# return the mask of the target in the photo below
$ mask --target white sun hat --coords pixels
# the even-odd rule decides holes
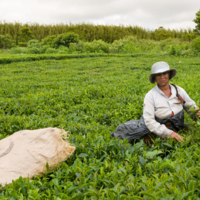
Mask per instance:
[[[161,61],[156,63],[152,66],[151,71],[151,75],[149,76],[149,80],[151,83],[155,83],[155,75],[160,73],[169,72],[170,72],[169,80],[170,79],[172,79],[176,74],[177,70],[173,68],[170,69],[169,65],[167,65],[169,64],[163,61]]]

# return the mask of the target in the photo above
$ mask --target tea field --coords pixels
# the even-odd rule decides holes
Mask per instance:
[[[184,120],[189,124],[189,129],[181,132],[185,141],[181,144],[170,139],[157,139],[151,147],[146,146],[142,141],[133,145],[129,144],[127,140],[122,141],[111,137],[110,133],[114,131],[118,125],[132,119],[139,119],[142,114],[144,95],[155,86],[148,81],[151,65],[158,61],[167,61],[171,67],[175,68],[179,71],[176,76],[171,82],[184,88],[196,103],[200,104],[200,57],[151,56],[147,57],[143,56],[134,57],[128,56],[120,56],[110,57],[106,56],[92,57],[77,58],[45,59],[33,61],[19,60],[6,62],[2,61],[0,65],[0,77],[1,81],[0,94],[0,140],[19,130],[52,127],[58,127],[70,132],[70,142],[76,146],[75,154],[65,162],[61,163],[55,170],[46,172],[43,177],[36,177],[32,180],[20,178],[8,186],[0,187],[0,200],[32,199],[57,200],[64,199],[68,200],[111,199],[121,200],[126,199],[147,200],[151,199],[166,200],[200,199],[200,124],[191,120],[187,113]]]

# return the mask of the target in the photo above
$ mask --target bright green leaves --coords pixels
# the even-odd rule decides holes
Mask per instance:
[[[151,64],[159,60],[164,60],[179,71],[179,75],[173,79],[174,83],[184,88],[193,100],[198,101],[200,91],[199,82],[199,58],[152,57],[121,57],[117,55],[113,57],[88,57],[79,59],[73,54],[74,58],[66,60],[50,60],[30,62],[22,62],[0,65],[1,84],[0,91],[0,140],[16,131],[24,129],[35,129],[52,126],[63,128],[70,131],[70,140],[76,147],[75,154],[65,162],[61,163],[55,170],[49,172],[47,163],[47,171],[42,177],[36,177],[32,180],[20,178],[8,186],[0,187],[0,199],[51,199],[55,200],[66,199],[139,199],[196,199],[200,196],[199,187],[200,171],[199,173],[200,153],[199,124],[190,120],[189,115],[185,115],[186,121],[189,125],[189,130],[185,130],[181,133],[184,137],[184,143],[180,144],[170,139],[156,139],[150,148],[141,141],[133,145],[129,144],[126,139],[120,140],[111,137],[110,133],[114,131],[118,125],[132,119],[138,119],[142,115],[143,101],[145,94],[153,87],[148,80]],[[27,57],[18,55],[19,58],[13,56],[13,59],[52,59],[62,59],[67,57],[48,55],[44,57]]]
[[[155,151],[151,151],[147,152],[145,156],[148,158],[153,158],[155,156],[159,156],[157,155],[164,153],[162,151],[158,150],[153,150]]]

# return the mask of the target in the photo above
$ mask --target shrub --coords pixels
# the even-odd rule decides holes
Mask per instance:
[[[195,38],[192,42],[192,45],[193,49],[199,52],[200,52],[200,37]]]
[[[14,46],[15,43],[11,36],[12,35],[7,34],[5,35],[0,35],[0,48],[7,49],[8,49]]]
[[[40,44],[38,40],[36,39],[32,39],[34,40],[30,40],[27,45],[29,49],[30,48],[34,48],[33,47],[39,48],[40,46]]]
[[[69,48],[62,45],[60,45],[58,49],[60,51],[64,51],[65,53],[69,53]]]
[[[53,35],[49,36],[45,37],[47,38],[42,39],[41,45],[44,46],[42,45],[47,45],[52,46],[53,42],[56,37],[56,35]]]
[[[8,52],[8,53],[13,54],[18,54],[27,53],[27,50],[23,48],[17,47],[19,48],[12,47],[14,48],[9,49]]]
[[[101,40],[94,40],[94,41],[89,43],[89,42],[84,43],[84,50],[85,52],[98,53],[104,53],[102,52],[108,53],[109,51],[110,44],[107,43]]]
[[[49,48],[44,52],[48,54],[54,53],[57,53],[57,50],[54,48],[50,48],[52,47]]]
[[[133,46],[137,41],[137,38],[133,36],[126,36],[128,37],[124,37],[124,38],[119,40],[115,40],[110,47],[109,50],[110,53],[119,53],[123,52],[124,47],[126,44],[130,44],[130,42]]]
[[[19,42],[18,45],[20,47],[27,47],[27,43],[25,42]]]
[[[193,54],[192,50],[191,49],[187,49],[189,50],[182,51],[182,55],[187,56]]]
[[[63,50],[58,50],[57,53],[60,54],[68,54]]]
[[[76,51],[76,44],[74,43],[70,43],[69,48],[69,53],[75,53]]]
[[[42,45],[44,46],[40,46],[40,53],[45,53],[48,48],[51,48],[50,45]]]
[[[27,53],[34,54],[40,54],[40,49],[36,47],[31,47],[33,48],[28,48]]]
[[[78,43],[79,39],[79,38],[78,34],[72,33],[74,32],[71,32],[67,33],[61,34],[56,37],[53,42],[53,46],[54,48],[58,48],[61,45],[68,47],[70,46],[70,43]]]
[[[76,51],[80,53],[84,53],[84,45],[85,43],[81,41],[79,41],[76,46]]]
[[[176,55],[176,50],[174,46],[172,44],[169,52],[169,55]]]

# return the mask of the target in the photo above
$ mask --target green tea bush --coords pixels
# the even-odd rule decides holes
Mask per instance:
[[[151,55],[151,56],[135,54],[129,55],[113,54],[71,54],[65,55],[48,54],[44,55],[12,55],[3,58],[5,62],[0,65],[1,72],[0,77],[1,81],[0,96],[0,140],[20,130],[53,127],[58,127],[70,131],[69,139],[76,147],[74,155],[54,169],[30,180],[26,178],[21,178],[4,187],[0,187],[0,199],[34,199],[38,200],[55,199],[80,200],[85,199],[146,199],[172,199],[199,199],[200,177],[199,169],[200,157],[200,140],[199,135],[200,125],[190,119],[189,115],[185,113],[185,121],[189,126],[188,130],[180,132],[184,139],[182,144],[170,139],[156,139],[150,148],[141,141],[135,144],[129,144],[127,140],[121,140],[111,137],[110,133],[114,131],[118,125],[132,119],[139,119],[142,114],[144,95],[156,85],[150,84],[148,79],[152,64],[159,60],[163,60],[169,63],[170,67],[178,69],[178,74],[170,81],[184,88],[195,102],[199,103],[199,57],[179,57]],[[25,62],[5,64],[9,60],[18,59]],[[52,59],[42,61],[40,59]]]

